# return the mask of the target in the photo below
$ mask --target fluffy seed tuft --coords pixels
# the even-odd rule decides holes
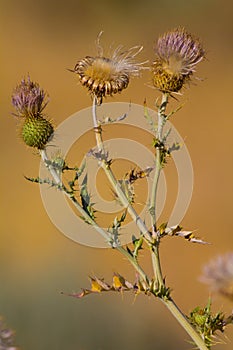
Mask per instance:
[[[103,51],[98,40],[98,55],[94,57],[88,56],[78,61],[72,71],[78,75],[80,83],[88,89],[92,95],[96,97],[98,101],[98,105],[102,103],[103,97],[112,96],[113,94],[120,93],[122,90],[127,88],[131,77],[134,76],[138,76],[141,69],[143,69],[142,64],[144,63],[135,63],[135,57],[141,52],[142,48],[141,46],[137,46],[133,47],[128,50],[122,50],[121,46],[115,50],[110,58],[103,56]]]

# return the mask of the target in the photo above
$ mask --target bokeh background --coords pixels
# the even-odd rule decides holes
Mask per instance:
[[[107,49],[111,44],[129,47],[140,44],[145,47],[141,59],[153,59],[153,46],[159,34],[178,26],[184,26],[200,38],[206,48],[207,58],[198,68],[198,77],[203,79],[184,91],[184,96],[179,99],[186,104],[175,116],[172,122],[185,140],[193,162],[195,180],[192,201],[182,224],[188,229],[198,229],[197,234],[213,244],[206,246],[196,246],[180,239],[165,239],[161,250],[163,269],[176,301],[186,314],[197,305],[206,305],[210,292],[199,280],[203,265],[217,255],[232,251],[232,125],[232,117],[233,5],[231,0],[152,1],[148,0],[139,2],[126,0],[111,1],[101,0],[95,2],[74,0],[60,1],[1,0],[1,7],[1,131],[1,227],[0,250],[0,313],[16,332],[16,340],[21,349],[45,350],[54,349],[58,350],[157,349],[190,349],[189,338],[163,306],[155,299],[142,296],[107,294],[90,296],[80,301],[60,294],[60,291],[72,292],[88,286],[88,275],[95,274],[110,281],[113,272],[117,271],[132,281],[136,278],[129,264],[116,252],[109,249],[95,249],[80,245],[68,239],[53,226],[43,207],[38,186],[26,181],[24,175],[37,176],[40,158],[33,150],[25,148],[17,133],[17,121],[12,115],[11,96],[12,90],[21,79],[28,74],[50,93],[50,101],[47,112],[57,125],[75,112],[90,105],[90,97],[77,83],[75,76],[68,72],[66,68],[73,68],[78,58],[95,54],[95,40],[98,33],[103,30],[102,42]],[[149,75],[131,82],[130,87],[119,96],[114,97],[114,101],[132,102],[141,104],[146,96],[149,107],[153,108],[157,92],[148,87]],[[213,310],[230,313],[233,307],[226,299],[213,295]],[[229,327],[223,340],[227,345],[217,344],[216,349],[232,349],[233,329]],[[144,251],[145,267],[151,272],[149,256]],[[172,172],[168,167],[168,175],[172,185]]]

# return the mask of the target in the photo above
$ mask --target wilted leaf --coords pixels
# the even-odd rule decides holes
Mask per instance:
[[[100,292],[105,290],[106,291],[110,290],[112,288],[106,283],[105,283],[103,279],[98,279],[100,278],[94,277],[95,278],[90,277],[91,283],[91,291],[94,292]]]
[[[104,280],[105,279],[100,279],[97,277],[90,277],[91,284],[91,288],[89,289],[82,289],[82,291],[78,293],[66,293],[62,292],[61,294],[74,297],[79,299],[82,298],[87,295],[95,293],[112,292],[117,292],[132,291],[136,294],[142,292],[146,294],[150,293],[149,292],[147,287],[143,285],[143,284],[137,276],[137,281],[133,284],[125,279],[123,276],[117,273],[114,273],[112,283],[112,285],[107,284]]]
[[[194,235],[193,231],[184,231],[181,226],[177,225],[169,227],[167,227],[167,223],[163,223],[163,224],[159,226],[158,230],[160,234],[161,237],[166,236],[177,236],[182,237],[188,241],[193,242],[191,243],[208,244],[210,243],[206,242],[199,238]]]

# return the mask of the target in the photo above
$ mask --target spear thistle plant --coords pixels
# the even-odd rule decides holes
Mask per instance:
[[[179,145],[172,147],[168,144],[168,133],[163,132],[167,121],[176,111],[167,112],[168,104],[174,93],[178,93],[191,79],[199,62],[203,60],[205,54],[200,42],[182,28],[178,28],[166,33],[159,38],[155,50],[155,59],[151,66],[151,72],[153,85],[161,94],[160,103],[156,103],[157,113],[157,120],[152,122],[154,126],[154,137],[152,142],[155,152],[155,162],[146,169],[129,171],[124,179],[117,179],[112,169],[112,161],[104,146],[102,129],[103,125],[98,116],[103,99],[120,92],[128,87],[131,77],[140,75],[145,64],[136,62],[136,56],[143,48],[135,47],[125,51],[121,46],[109,57],[105,56],[98,40],[98,53],[95,57],[88,56],[78,61],[72,71],[76,74],[80,83],[90,92],[92,100],[92,112],[93,128],[96,139],[96,147],[89,152],[96,160],[105,173],[117,200],[122,204],[123,208],[122,214],[114,219],[107,230],[97,224],[97,212],[91,200],[86,181],[83,181],[78,191],[80,176],[85,173],[85,163],[78,166],[71,166],[59,155],[49,158],[46,151],[47,144],[53,135],[53,125],[41,114],[47,103],[45,92],[35,83],[23,80],[13,93],[12,102],[19,117],[24,120],[22,136],[24,141],[27,145],[38,149],[42,159],[50,173],[52,177],[47,179],[35,178],[26,178],[30,181],[55,187],[66,195],[78,210],[81,218],[95,229],[108,243],[110,247],[118,251],[128,260],[137,273],[136,281],[132,283],[118,273],[114,273],[112,282],[108,283],[95,276],[91,278],[91,289],[83,289],[81,293],[69,294],[76,298],[81,298],[88,294],[95,293],[130,291],[156,297],[164,304],[190,336],[196,347],[200,349],[210,349],[214,342],[215,333],[219,331],[223,332],[226,325],[232,322],[232,317],[225,318],[223,314],[212,315],[210,302],[205,308],[195,307],[189,316],[183,313],[173,300],[171,290],[166,284],[160,261],[160,242],[166,236],[181,237],[193,243],[206,243],[194,236],[193,231],[183,231],[179,224],[169,228],[166,223],[158,224],[157,211],[157,194],[161,171],[166,165],[168,158],[172,156],[172,150],[179,150]],[[133,184],[141,178],[153,175],[153,183],[148,211],[152,222],[148,227],[135,209]],[[122,246],[120,239],[120,229],[127,216],[131,217],[137,226],[140,234],[129,246]],[[153,268],[153,277],[149,275],[142,267],[139,261],[140,252],[147,247],[149,249]],[[65,181],[62,175],[68,171],[72,177],[71,181]],[[151,117],[145,104],[145,117],[150,121]]]

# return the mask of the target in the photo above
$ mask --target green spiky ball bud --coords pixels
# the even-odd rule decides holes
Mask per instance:
[[[46,119],[41,116],[37,116],[39,117],[27,117],[24,122],[22,128],[21,134],[24,141],[26,145],[39,149],[44,149],[54,131],[54,129],[51,123]]]
[[[200,313],[202,312],[197,313],[199,312],[195,313],[193,316],[193,319],[196,325],[200,327],[204,326],[207,320],[208,320],[207,315]]]

